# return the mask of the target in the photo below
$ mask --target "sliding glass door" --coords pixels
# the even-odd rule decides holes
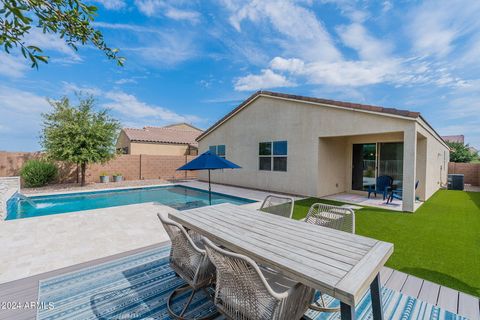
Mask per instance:
[[[393,183],[397,188],[401,188],[403,177],[403,142],[394,142],[392,143],[379,143],[379,151],[378,172],[378,176],[386,175],[393,177]]]
[[[368,190],[369,185],[374,187],[377,176],[387,175],[392,177],[394,181],[393,183],[397,188],[401,187],[403,176],[403,142],[393,142],[391,143],[379,143],[357,144],[353,144],[352,171],[352,190],[356,190],[363,191]]]
[[[376,171],[376,146],[375,142],[370,144],[354,144],[353,147],[352,177],[352,190],[358,190],[362,191],[368,189],[368,185],[375,185]]]

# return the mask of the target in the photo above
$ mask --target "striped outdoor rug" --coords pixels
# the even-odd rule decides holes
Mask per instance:
[[[90,319],[170,319],[166,309],[166,302],[171,290],[184,283],[181,279],[177,278],[169,266],[169,246],[164,246],[109,262],[41,281],[39,285],[39,302],[43,302],[46,307],[38,311],[37,318],[42,320],[51,319],[85,320]],[[465,319],[454,314],[418,300],[388,289],[383,288],[383,300],[386,319]],[[209,313],[214,307],[206,295],[199,295],[192,304],[195,308],[188,316],[199,316]],[[370,296],[366,295],[356,309],[357,319],[371,319]],[[306,314],[311,319],[340,319],[339,314],[318,313],[311,311]],[[175,301],[175,308],[180,309],[188,296],[188,292]],[[330,301],[331,306],[339,303],[337,301]],[[48,309],[48,303],[54,306]]]

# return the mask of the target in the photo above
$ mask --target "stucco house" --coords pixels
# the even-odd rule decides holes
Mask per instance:
[[[117,140],[116,147],[118,153],[138,155],[140,154],[153,155],[198,155],[198,145],[196,138],[204,131],[186,123],[179,123],[162,127],[147,126],[141,129],[133,128],[123,128],[121,131]]]
[[[391,175],[396,186],[403,189],[402,210],[415,211],[415,199],[426,200],[438,189],[447,182],[447,171],[449,159],[449,148],[443,140],[418,112],[351,103],[264,91],[258,91],[204,132],[197,139],[200,153],[206,150],[222,150],[225,157],[243,168],[238,170],[213,171],[212,182],[307,196],[325,196],[344,192],[366,194],[366,187],[375,183],[375,178],[381,175]],[[417,179],[419,183],[415,190]]]

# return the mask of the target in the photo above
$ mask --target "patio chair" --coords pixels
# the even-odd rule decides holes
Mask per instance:
[[[395,189],[390,191],[388,196],[387,199],[387,204],[392,202],[394,198],[398,200],[402,200],[403,196],[403,189]],[[417,180],[415,184],[415,190],[417,189],[419,184],[419,180]],[[417,196],[416,199],[418,200]]]
[[[309,304],[313,298],[314,290],[304,285],[287,278],[278,273],[260,269],[258,265],[250,258],[246,256],[227,251],[217,246],[207,239],[203,239],[208,256],[215,266],[217,271],[217,278],[214,302],[217,308],[227,319],[262,320],[281,320],[300,319],[307,310]]]
[[[369,185],[368,188],[368,198],[370,198],[371,193],[374,193],[375,197],[376,197],[378,193],[383,195],[383,199],[384,201],[387,197],[388,193],[391,189],[391,187],[393,183],[393,178],[389,176],[383,175],[385,176],[380,176],[376,178],[376,181],[375,186]]]
[[[215,268],[208,258],[205,250],[200,248],[192,239],[183,226],[159,214],[157,215],[168,234],[171,240],[170,261],[170,266],[186,283],[173,290],[168,299],[167,304],[167,310],[172,317],[178,319],[186,319],[184,315],[198,290],[204,289],[213,283],[215,275]],[[192,291],[185,306],[179,314],[175,313],[172,309],[173,300],[188,290]],[[211,319],[219,315],[216,311],[200,319]]]
[[[314,224],[334,229],[351,233],[355,233],[355,214],[353,210],[349,208],[341,207],[320,203],[315,203],[310,208],[304,221],[308,223]],[[336,312],[340,311],[340,307],[327,307],[324,295],[320,292],[316,291],[314,302],[309,307],[310,309],[322,312]]]
[[[289,218],[292,218],[294,206],[294,198],[292,197],[272,195],[268,195],[263,202],[259,210],[265,212]]]
[[[334,229],[351,233],[355,233],[355,215],[353,210],[349,208],[341,207],[320,203],[314,203],[310,208],[304,221],[308,223],[314,224]]]

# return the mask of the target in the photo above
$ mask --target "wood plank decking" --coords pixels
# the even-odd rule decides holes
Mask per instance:
[[[471,319],[480,319],[480,303],[479,298],[436,284],[426,280],[397,271],[387,267],[384,267],[381,272],[380,277],[382,285],[418,299],[438,306],[446,310],[453,312]]]
[[[426,280],[421,279],[386,267],[384,267],[381,272],[380,276],[382,285],[399,291],[405,294],[436,305],[458,314],[474,320],[480,319],[480,303],[478,298],[473,296],[444,287]],[[133,254],[159,246],[166,244],[164,243],[126,252],[108,257],[91,261],[65,268],[18,280],[2,284],[0,284],[0,302],[5,301],[17,301],[21,302],[30,301],[36,301],[38,297],[38,284],[39,280],[53,277],[62,274],[109,261]],[[0,320],[14,319],[19,320],[35,319],[36,315],[36,310],[32,309],[24,310],[0,310]]]

